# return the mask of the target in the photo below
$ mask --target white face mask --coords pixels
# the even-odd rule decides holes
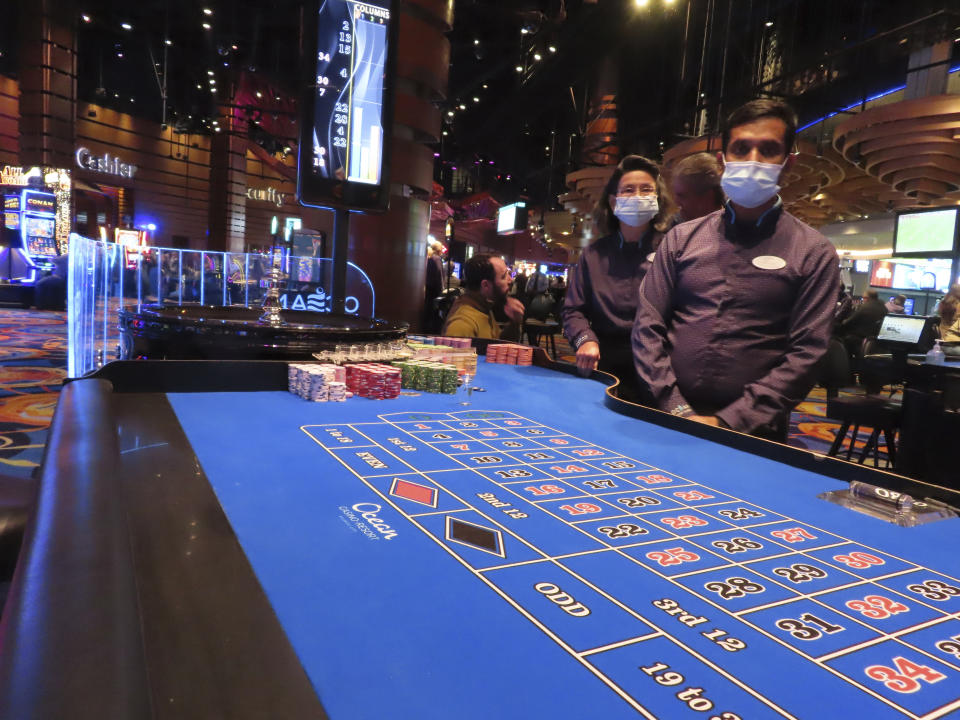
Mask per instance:
[[[654,195],[639,196],[634,195],[630,196],[616,196],[614,214],[620,222],[631,227],[639,227],[650,221],[659,211],[658,198]]]
[[[721,187],[732,202],[746,208],[754,208],[764,204],[776,195],[780,189],[777,181],[787,160],[783,164],[767,163],[756,161],[725,161],[721,183]]]

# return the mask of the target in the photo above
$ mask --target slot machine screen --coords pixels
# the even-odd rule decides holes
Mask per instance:
[[[55,220],[51,219],[26,216],[23,220],[23,236],[25,240],[25,248],[30,255],[39,256],[54,257],[58,256],[55,239]]]
[[[301,103],[301,131],[298,170],[298,197],[304,205],[365,210],[385,210],[389,199],[389,162],[391,145],[397,29],[398,23],[397,0],[314,0],[307,3],[305,87]]]

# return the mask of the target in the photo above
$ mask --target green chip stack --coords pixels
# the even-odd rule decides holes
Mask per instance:
[[[414,360],[396,361],[392,364],[401,370],[401,386],[405,389],[411,389],[440,394],[455,394],[458,386],[458,374],[456,366],[452,364],[413,359]]]

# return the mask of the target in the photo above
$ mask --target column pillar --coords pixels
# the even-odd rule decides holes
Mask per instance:
[[[77,98],[76,7],[73,0],[21,0],[19,7],[19,76],[20,90],[19,109],[20,163],[25,166],[48,166],[68,169],[74,166],[75,125]]]
[[[220,109],[218,120],[221,131],[212,133],[211,142],[210,167],[209,236],[206,248],[213,250],[233,252],[245,252],[247,241],[264,245],[266,238],[246,238],[246,193],[247,179],[246,170],[247,120],[229,105]]]
[[[376,294],[376,315],[395,321],[407,322],[413,327],[419,327],[424,290],[427,240],[430,217],[429,197],[433,180],[433,151],[425,144],[440,141],[441,114],[433,103],[446,96],[451,46],[444,34],[453,27],[453,0],[408,0],[400,5],[396,100],[391,161],[391,194],[389,210],[384,214],[354,215],[351,220],[350,259],[370,275]]]

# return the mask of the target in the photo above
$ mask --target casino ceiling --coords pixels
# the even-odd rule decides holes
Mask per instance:
[[[634,151],[659,159],[676,144],[714,132],[724,112],[761,92],[789,99],[805,124],[833,113],[851,113],[850,105],[903,84],[910,55],[950,41],[945,66],[960,64],[960,9],[950,0],[918,0],[908,3],[855,0],[456,0],[448,97],[440,102],[445,134],[436,148],[435,178],[450,198],[486,189],[503,203],[522,197],[558,210],[571,172]],[[209,132],[218,98],[208,76],[254,75],[279,95],[296,96],[302,2],[242,0],[61,0],[75,5],[78,28],[79,97],[196,132]],[[6,22],[0,23],[0,72],[16,75],[18,38],[16,15],[20,0],[5,3]],[[812,153],[819,158],[833,144],[832,132],[814,138]],[[256,139],[272,151],[287,141],[260,133]],[[850,151],[846,160],[857,165],[860,151]]]

